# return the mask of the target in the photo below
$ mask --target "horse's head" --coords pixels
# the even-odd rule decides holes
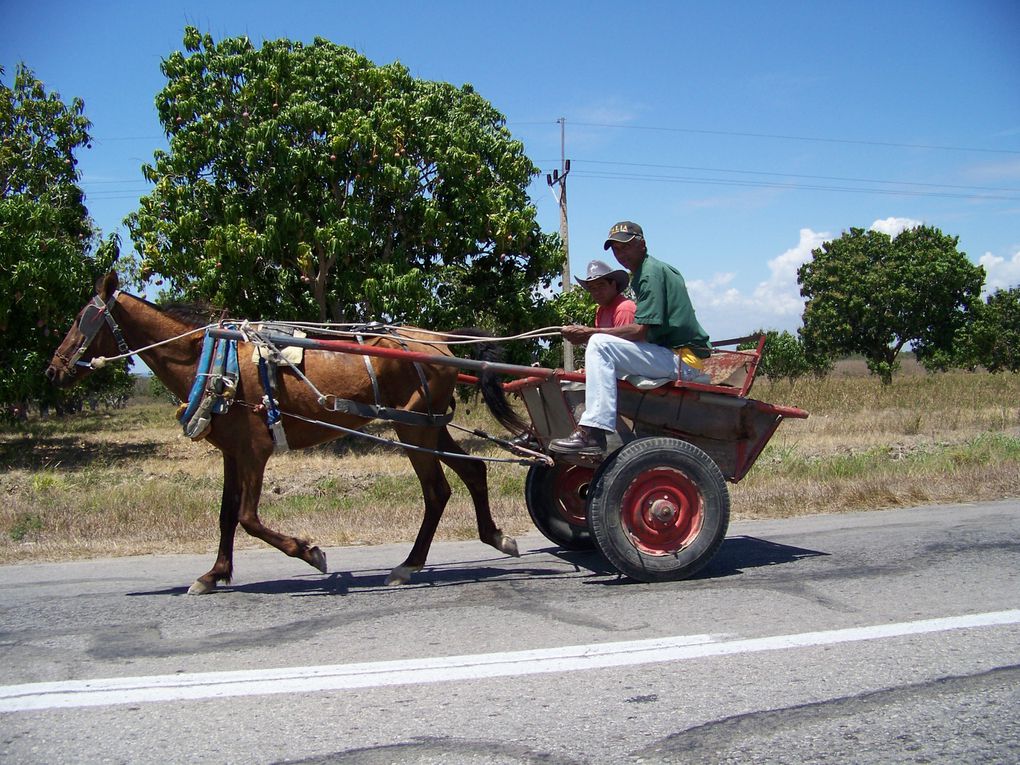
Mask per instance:
[[[81,380],[93,371],[90,361],[99,356],[112,356],[127,350],[119,329],[110,312],[116,300],[119,283],[116,273],[112,271],[96,281],[96,294],[79,312],[71,328],[54,354],[44,375],[57,386],[69,386]]]

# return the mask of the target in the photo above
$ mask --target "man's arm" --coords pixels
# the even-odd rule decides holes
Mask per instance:
[[[647,335],[648,325],[632,323],[626,325],[608,328],[597,328],[578,325],[569,325],[561,328],[563,337],[570,342],[577,344],[584,344],[593,335],[598,333],[612,335],[636,342],[645,342]]]

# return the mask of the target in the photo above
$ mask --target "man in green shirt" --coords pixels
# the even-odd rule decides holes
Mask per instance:
[[[577,428],[569,437],[552,440],[550,450],[558,453],[598,455],[604,451],[607,433],[616,431],[617,405],[617,380],[632,375],[659,379],[668,378],[692,381],[706,381],[700,370],[701,360],[710,356],[711,348],[708,336],[698,322],[683,278],[677,270],[649,255],[641,227],[631,221],[623,221],[612,226],[603,248],[612,249],[617,261],[631,272],[637,307],[634,323],[612,328],[596,328],[574,325],[562,327],[562,336],[570,342],[587,345],[585,356],[586,391],[586,408]]]

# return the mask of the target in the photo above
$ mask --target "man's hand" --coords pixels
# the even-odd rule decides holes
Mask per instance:
[[[647,326],[635,323],[624,326],[598,329],[581,325],[570,325],[561,327],[561,333],[564,339],[574,344],[585,344],[590,337],[597,333],[609,334],[637,342],[642,342],[646,340],[647,332]]]
[[[569,325],[561,328],[561,333],[564,339],[572,343],[579,344],[585,344],[590,337],[597,331],[593,328],[581,325]]]

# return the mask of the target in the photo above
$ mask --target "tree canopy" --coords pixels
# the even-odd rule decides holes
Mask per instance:
[[[798,269],[798,282],[806,301],[801,332],[808,357],[828,358],[858,352],[865,357],[869,370],[888,384],[897,366],[897,354],[910,342],[920,360],[951,351],[956,334],[968,321],[968,312],[978,303],[985,270],[969,261],[965,253],[957,251],[958,238],[946,235],[936,228],[921,226],[904,231],[894,238],[880,232],[854,228],[812,252],[813,258]]]
[[[958,364],[970,368],[981,366],[992,372],[1020,372],[1020,286],[1007,289],[999,289],[988,295],[986,301],[975,305],[973,320],[961,337],[960,350],[954,360]]]
[[[145,275],[163,276],[175,296],[209,300],[244,316],[357,322],[368,320],[406,321],[437,329],[479,324],[503,331],[526,327],[541,319],[545,301],[542,294],[559,272],[561,257],[555,236],[541,234],[526,189],[537,169],[505,127],[505,118],[470,87],[416,79],[399,63],[378,66],[351,49],[317,38],[309,45],[282,39],[256,46],[244,36],[218,41],[188,26],[182,51],[172,53],[161,65],[168,82],[155,101],[170,145],[142,169],[154,187],[127,221]]]
[[[0,403],[6,407],[30,401],[59,404],[61,398],[42,375],[60,339],[91,292],[95,277],[110,266],[117,253],[116,240],[100,243],[86,209],[78,175],[75,152],[90,144],[90,124],[85,116],[83,102],[77,98],[66,104],[56,92],[49,92],[28,67],[18,64],[11,86],[0,80],[0,313]],[[117,376],[113,368],[97,381]]]

